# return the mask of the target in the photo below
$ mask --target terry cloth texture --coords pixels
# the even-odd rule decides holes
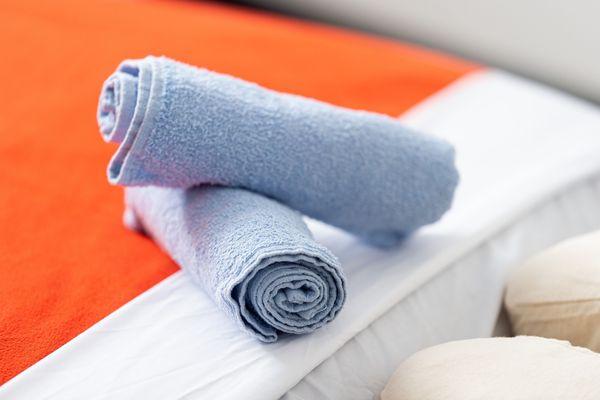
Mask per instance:
[[[184,188],[207,183],[246,188],[276,199],[312,217],[353,232],[377,244],[393,244],[422,225],[434,222],[449,208],[458,179],[452,146],[442,140],[410,131],[394,118],[376,113],[346,109],[303,97],[276,92],[233,77],[186,65],[166,58],[147,57],[147,59],[124,61],[103,86],[98,109],[99,124],[105,140],[122,143],[108,166],[109,181],[123,185],[151,185]]]
[[[229,315],[243,328],[265,342],[276,341],[280,333],[302,334],[311,332],[334,319],[345,300],[345,282],[338,260],[325,248],[314,241],[300,214],[273,200],[242,189],[205,186],[188,190],[152,187],[126,189],[125,222],[129,227],[148,233],[198,283],[223,311]]]

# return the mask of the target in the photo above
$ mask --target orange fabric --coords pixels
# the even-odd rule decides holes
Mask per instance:
[[[105,167],[114,148],[101,142],[94,117],[100,85],[122,59],[164,54],[177,59],[253,80],[275,89],[303,94],[345,106],[398,114],[474,68],[473,65],[387,41],[238,8],[209,3],[109,1],[21,1],[0,2],[0,49],[2,56],[0,67],[0,232],[0,384],[53,351],[114,310],[177,270],[176,266],[148,240],[128,231],[121,226],[122,191],[106,184]]]

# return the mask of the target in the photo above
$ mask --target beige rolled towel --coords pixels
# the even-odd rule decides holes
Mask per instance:
[[[563,400],[600,400],[600,355],[584,348],[571,346],[568,342],[535,337],[520,336],[513,338],[495,338],[475,339],[451,342],[429,348],[418,352],[404,361],[396,371],[381,394],[381,400]]]
[[[509,281],[505,298],[505,304],[515,334],[540,336],[567,340],[576,345],[583,346],[600,353],[600,231],[565,241],[536,255],[515,270]]]

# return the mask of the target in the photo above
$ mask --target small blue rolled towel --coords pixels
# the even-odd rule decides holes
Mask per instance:
[[[197,282],[222,310],[229,315],[244,329],[265,342],[275,342],[281,333],[296,334],[309,333],[331,321],[342,307],[345,299],[345,279],[337,259],[325,248],[314,241],[300,214],[276,201],[243,189],[203,186],[187,190],[154,187],[130,188],[126,189],[126,203],[125,222],[130,227],[148,234]]]
[[[312,217],[342,228],[382,245],[393,244],[419,227],[437,221],[450,206],[458,180],[453,147],[440,139],[410,131],[397,119],[374,113],[347,109],[299,96],[276,92],[233,77],[190,66],[163,57],[124,61],[103,85],[97,116],[105,140],[121,143],[107,170],[110,182],[127,186],[150,185],[184,188],[207,183],[246,188],[278,200]]]

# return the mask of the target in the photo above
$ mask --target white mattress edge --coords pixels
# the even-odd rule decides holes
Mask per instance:
[[[438,274],[434,274],[358,333],[312,371],[303,378],[283,396],[283,400],[307,400],[317,398],[325,400],[344,399],[365,399],[366,394],[377,395],[395,368],[404,358],[421,349],[448,341],[479,337],[488,337],[492,334],[502,302],[503,285],[511,270],[524,260],[539,251],[569,237],[600,229],[600,173],[591,176],[569,185],[543,201],[539,202],[518,218],[507,224],[447,266]],[[487,293],[478,293],[477,299],[462,298],[459,305],[464,308],[448,306],[454,300],[442,292],[449,288],[441,285],[435,289],[439,294],[426,310],[419,304],[419,311],[411,310],[395,311],[412,296],[428,288],[434,280],[441,279],[444,274],[455,269],[469,267],[473,269],[466,279],[474,291],[479,279],[486,283]],[[394,346],[402,333],[397,320],[407,321],[407,314],[411,323],[418,324],[419,319],[430,321],[426,324],[437,329],[433,338],[422,331],[412,338],[413,342],[404,344],[401,348]],[[486,251],[490,253],[504,252],[502,257],[491,257],[479,256]],[[471,323],[457,326],[451,322],[457,319]],[[524,243],[515,244],[515,237],[528,238]],[[471,258],[478,259],[476,263],[470,264],[466,261]],[[442,314],[452,314],[451,321]],[[390,347],[382,348],[381,343],[388,343]],[[369,349],[368,358],[364,353],[364,349]],[[535,235],[543,227],[543,234]],[[592,203],[599,205],[592,210]],[[487,279],[491,276],[502,279]],[[476,310],[474,315],[467,314]],[[422,336],[420,343],[417,336]]]

